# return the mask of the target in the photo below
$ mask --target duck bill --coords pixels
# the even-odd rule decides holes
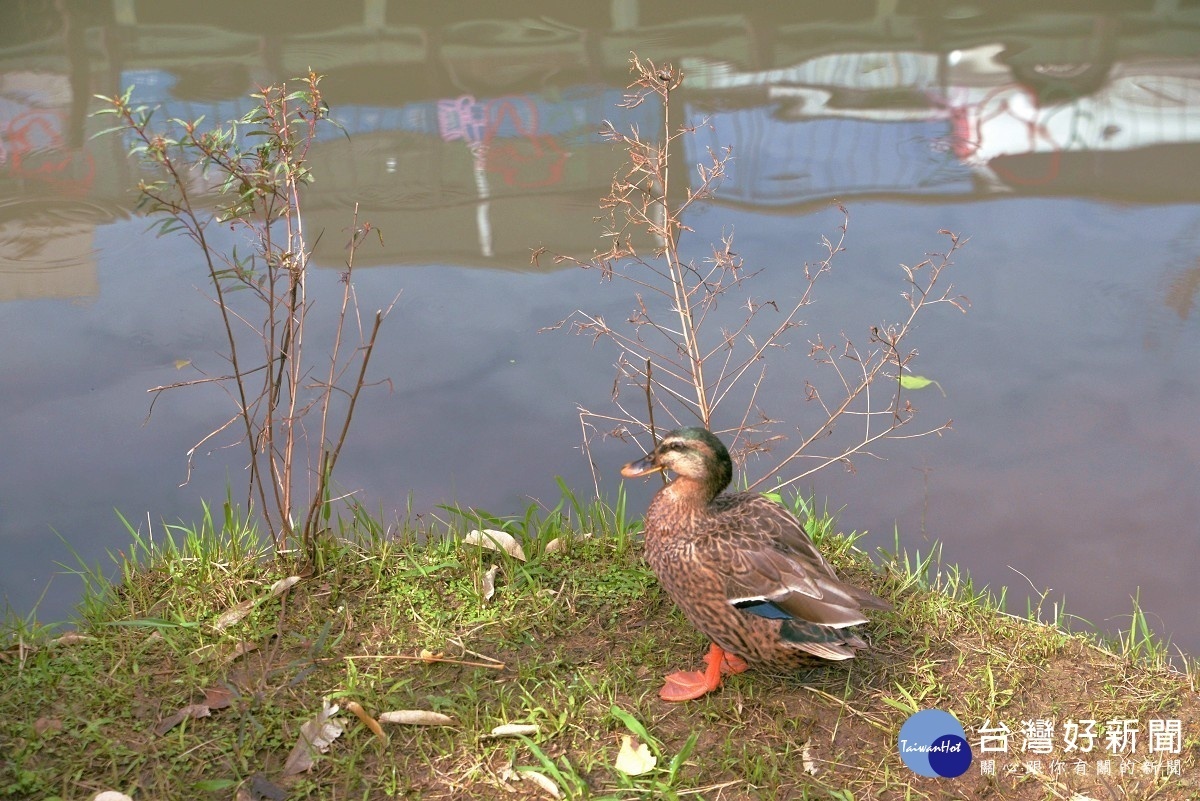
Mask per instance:
[[[654,454],[648,454],[642,458],[627,464],[621,470],[621,475],[625,477],[639,477],[663,470],[662,466],[655,463]]]

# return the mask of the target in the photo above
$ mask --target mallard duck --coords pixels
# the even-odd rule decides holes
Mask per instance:
[[[758,492],[721,494],[732,479],[732,463],[725,445],[708,430],[691,426],[667,433],[652,452],[622,468],[622,476],[637,477],[669,469],[676,477],[654,496],[645,518],[645,556],[657,579],[692,624],[712,640],[704,671],[682,671],[668,675],[659,696],[668,701],[694,700],[719,687],[723,675],[744,671],[750,663],[792,668],[811,663],[812,656],[829,660],[848,660],[867,644],[847,628],[867,622],[863,609],[887,610],[891,605],[864,590],[841,581],[792,513]]]

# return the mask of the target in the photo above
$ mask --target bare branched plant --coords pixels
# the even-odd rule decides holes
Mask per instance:
[[[168,389],[209,384],[220,386],[231,400],[234,412],[192,447],[186,454],[189,480],[196,452],[227,432],[234,434],[232,445],[244,444],[248,452],[248,502],[260,510],[280,551],[299,543],[309,559],[317,559],[316,541],[331,511],[331,480],[362,390],[368,385],[367,368],[383,321],[393,306],[378,311],[364,324],[352,281],[355,252],[375,230],[354,211],[341,286],[340,312],[326,367],[318,368],[305,359],[307,317],[313,302],[309,295],[309,248],[301,212],[302,188],[312,180],[306,158],[322,126],[333,125],[319,88],[320,76],[310,71],[296,92],[283,85],[260,87],[254,108],[240,119],[206,129],[197,121],[171,119],[158,130],[151,125],[155,109],[132,103],[132,89],[117,97],[100,97],[107,105],[97,113],[115,115],[119,124],[101,133],[118,133],[130,139],[130,153],[151,175],[138,183],[139,210],[156,221],[158,236],[181,231],[200,247],[225,336],[228,371],[216,376],[200,371],[200,377],[150,389],[155,401]],[[226,227],[250,240],[250,252],[224,251],[218,230]],[[304,420],[311,412],[319,418],[313,445]],[[348,347],[350,326],[356,328],[357,345]]]
[[[817,281],[829,273],[846,240],[849,217],[844,206],[836,237],[821,239],[822,258],[796,269],[797,300],[785,305],[751,296],[748,285],[759,271],[748,269],[734,249],[733,233],[726,233],[699,263],[681,256],[681,237],[694,232],[683,220],[692,207],[712,197],[732,156],[729,149],[709,153],[708,163],[696,165],[696,178],[681,188],[673,183],[672,154],[696,126],[678,125],[671,120],[671,95],[683,84],[683,73],[669,65],[660,67],[633,54],[630,65],[634,78],[620,105],[628,110],[653,101],[662,108],[662,128],[656,137],[645,137],[635,126],[624,132],[606,121],[601,134],[627,151],[628,159],[603,200],[608,248],[586,260],[552,253],[553,261],[598,271],[605,280],[620,278],[635,286],[636,305],[624,325],[612,326],[600,315],[578,309],[551,329],[567,327],[576,333],[615,344],[618,351],[612,396],[615,413],[579,407],[585,454],[591,463],[590,445],[597,434],[622,438],[648,433],[657,442],[659,427],[698,424],[732,438],[732,452],[750,488],[774,481],[772,489],[796,483],[822,467],[839,462],[852,469],[854,456],[871,455],[881,440],[941,433],[951,422],[913,432],[906,429],[916,413],[908,398],[906,375],[917,352],[909,343],[918,314],[930,306],[944,303],[965,312],[969,304],[943,277],[964,240],[944,230],[950,247],[911,267],[902,265],[906,309],[899,323],[872,325],[862,346],[842,333],[834,343],[817,337],[810,342],[810,358],[833,376],[831,381],[805,381],[805,399],[821,410],[815,423],[780,434],[780,421],[764,413],[758,401],[767,373],[767,355],[787,347],[792,329],[802,325],[801,311],[812,302]],[[717,310],[720,302],[737,298],[741,310],[733,323]],[[634,242],[648,234],[654,246],[641,253]],[[851,435],[834,437],[835,427],[853,421]],[[628,401],[624,389],[637,388],[636,402]],[[534,262],[546,252],[540,249],[533,254]],[[746,457],[757,453],[752,469]],[[828,395],[817,386],[833,386]],[[593,480],[600,491],[593,462]]]

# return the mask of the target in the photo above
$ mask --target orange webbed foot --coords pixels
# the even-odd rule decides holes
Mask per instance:
[[[720,676],[715,684],[709,683],[706,672],[694,671],[680,671],[666,676],[664,684],[658,693],[661,699],[671,702],[679,702],[698,699],[710,692],[720,684]]]
[[[744,659],[722,649],[718,649],[721,653],[722,659],[720,665],[720,672],[722,676],[739,674],[748,670],[749,666]],[[710,648],[710,652],[705,657],[706,663],[715,658],[715,653]]]
[[[736,674],[748,670],[748,665],[741,658],[727,652],[714,643],[704,658],[706,671],[681,671],[666,676],[664,685],[658,693],[664,701],[677,702],[697,699],[718,688],[724,675]]]

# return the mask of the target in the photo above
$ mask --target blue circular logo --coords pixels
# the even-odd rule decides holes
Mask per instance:
[[[964,774],[972,761],[972,753],[963,728],[957,719],[948,712],[933,709],[919,711],[910,716],[900,729],[898,740],[898,750],[905,765],[920,776],[953,778]]]

